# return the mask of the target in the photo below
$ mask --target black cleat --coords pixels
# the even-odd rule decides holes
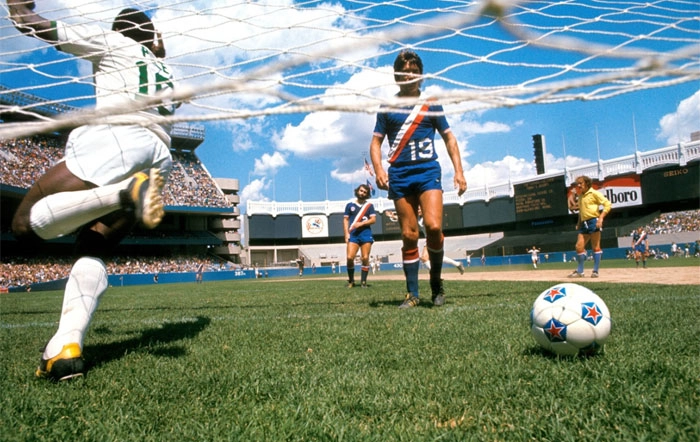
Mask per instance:
[[[445,293],[442,278],[437,282],[431,281],[432,301],[435,306],[441,306],[445,304]]]

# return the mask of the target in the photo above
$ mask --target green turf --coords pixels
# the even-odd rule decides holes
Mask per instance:
[[[90,369],[86,378],[60,385],[33,378],[43,342],[54,332],[62,295],[58,291],[0,295],[1,378],[0,440],[128,441],[311,440],[451,440],[582,441],[595,440],[698,441],[700,437],[700,291],[698,286],[629,285],[583,281],[606,301],[613,315],[614,331],[603,355],[585,359],[558,359],[539,351],[529,333],[528,314],[533,300],[549,283],[447,281],[448,305],[432,309],[429,301],[407,312],[396,308],[404,294],[402,281],[373,281],[368,289],[345,289],[339,280],[305,278],[293,281],[255,280],[215,283],[112,288],[105,294],[85,342],[85,356]]]

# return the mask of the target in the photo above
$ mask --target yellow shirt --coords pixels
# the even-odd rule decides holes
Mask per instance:
[[[602,193],[590,187],[579,199],[579,219],[585,221],[599,216],[599,207],[603,205],[603,213],[608,214],[611,209],[611,203]]]

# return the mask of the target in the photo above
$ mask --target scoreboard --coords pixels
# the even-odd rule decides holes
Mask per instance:
[[[568,215],[567,190],[565,182],[565,177],[563,175],[515,185],[514,186],[515,216],[517,221],[524,221]]]

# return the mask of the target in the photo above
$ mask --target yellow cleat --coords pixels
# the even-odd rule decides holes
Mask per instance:
[[[153,229],[159,225],[165,215],[161,192],[165,184],[165,180],[161,175],[158,169],[152,167],[147,174],[143,172],[139,172],[134,175],[126,191],[127,208],[133,209],[137,220],[145,227],[149,229]]]
[[[63,381],[83,376],[84,374],[84,362],[82,358],[82,351],[78,343],[71,343],[64,346],[61,352],[56,356],[47,360],[42,358],[40,364],[35,373],[36,377],[41,378],[45,378],[54,381]]]
[[[419,298],[412,295],[413,294],[407,293],[405,299],[399,307],[401,309],[411,308],[417,306],[420,302]]]

